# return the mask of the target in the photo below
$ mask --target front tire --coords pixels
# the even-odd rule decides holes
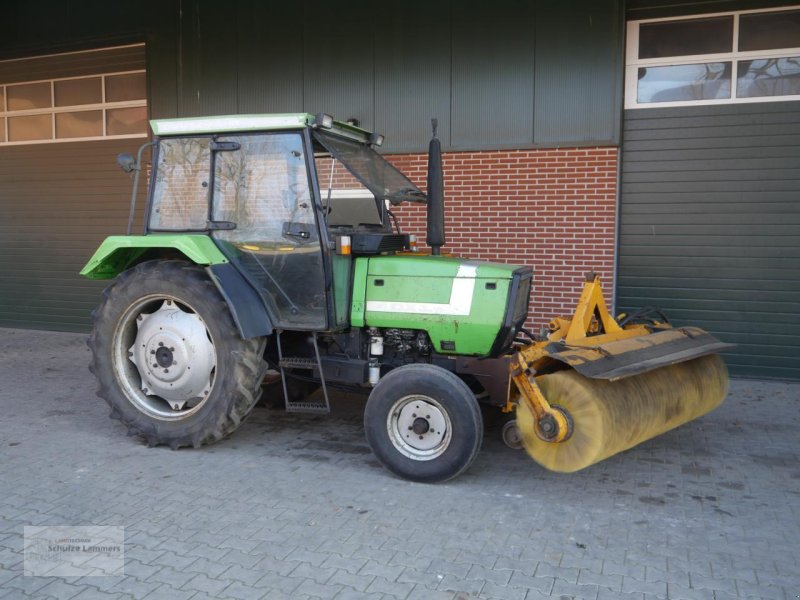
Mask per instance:
[[[364,420],[367,440],[375,455],[385,467],[398,476],[413,481],[428,483],[441,482],[455,477],[469,468],[479,451],[482,440],[483,426],[480,409],[474,395],[467,385],[453,373],[431,364],[412,364],[396,368],[383,377],[372,391],[366,406]]]
[[[242,340],[226,303],[202,268],[182,260],[145,261],[123,273],[104,291],[102,302],[93,314],[94,327],[88,343],[93,355],[90,369],[98,379],[98,395],[111,406],[111,416],[127,426],[129,434],[141,436],[151,446],[164,444],[176,449],[183,446],[197,447],[220,440],[234,431],[249,414],[257,402],[266,367],[263,357],[266,338]]]

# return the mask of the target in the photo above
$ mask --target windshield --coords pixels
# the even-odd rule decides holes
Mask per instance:
[[[325,132],[314,131],[315,139],[363,185],[379,201],[388,200],[394,204],[405,201],[426,202],[426,195],[404,175],[368,145],[336,136]],[[323,204],[326,200],[325,191],[329,186],[320,172],[319,178],[320,189],[323,194]]]

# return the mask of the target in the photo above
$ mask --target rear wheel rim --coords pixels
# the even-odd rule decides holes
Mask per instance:
[[[144,296],[126,308],[118,322],[114,335],[113,354],[114,375],[124,395],[136,409],[154,419],[170,421],[183,420],[198,412],[208,400],[216,379],[217,354],[213,338],[202,318],[192,306],[173,296],[159,294]]]
[[[395,449],[405,457],[418,461],[428,461],[439,457],[447,450],[452,439],[452,424],[448,413],[440,401],[425,395],[416,394],[402,397],[394,403],[387,417],[387,429],[390,440]]]

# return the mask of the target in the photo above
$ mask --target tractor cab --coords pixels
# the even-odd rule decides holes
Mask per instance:
[[[394,230],[387,206],[405,201],[425,202],[425,194],[373,149],[383,138],[324,115],[289,115],[280,116],[242,116],[224,125],[213,118],[153,121],[157,137],[151,200],[147,214],[147,234],[208,232],[225,256],[261,295],[276,327],[297,330],[334,330],[347,326],[353,256],[380,254],[409,249],[409,236]],[[209,121],[218,130],[227,126],[231,133],[202,132]]]

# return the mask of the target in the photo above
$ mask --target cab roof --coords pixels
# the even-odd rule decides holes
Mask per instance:
[[[150,124],[154,134],[158,136],[169,136],[245,132],[287,130],[298,130],[310,127],[317,127],[317,116],[307,113],[285,113],[283,114],[258,114],[197,117],[151,120]],[[355,138],[360,141],[369,142],[371,132],[348,123],[334,120],[332,127],[326,130],[351,138]]]

